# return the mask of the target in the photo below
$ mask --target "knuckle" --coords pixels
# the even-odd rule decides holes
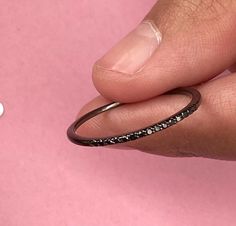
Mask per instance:
[[[235,18],[236,6],[236,0],[168,0],[159,0],[147,16],[147,20],[150,16],[150,18],[154,19],[158,26],[165,33],[169,33],[181,30],[188,31],[190,27],[198,25],[207,22],[214,22],[219,20],[226,16],[230,15]]]
[[[230,84],[221,89],[223,90],[217,94],[217,98],[216,98],[213,93],[211,97],[210,95],[210,102],[211,100],[214,107],[216,113],[223,114],[225,118],[232,119],[233,116],[233,119],[236,113],[236,107],[235,109],[236,103],[236,96],[235,87],[231,87],[233,86]]]

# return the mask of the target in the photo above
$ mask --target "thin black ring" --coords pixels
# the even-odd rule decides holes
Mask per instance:
[[[197,110],[200,105],[201,101],[201,95],[199,91],[195,89],[190,87],[184,88],[178,88],[168,92],[165,94],[182,94],[190,96],[192,98],[188,105],[181,110],[167,118],[156,123],[141,129],[124,134],[114,136],[98,138],[90,138],[82,137],[76,134],[76,130],[84,123],[88,120],[96,116],[97,115],[109,110],[113,109],[119,106],[124,105],[123,103],[113,102],[106,105],[100,107],[90,112],[79,118],[71,124],[67,131],[67,135],[70,141],[78,145],[89,146],[100,146],[111,145],[119,143],[122,143],[138,139],[155,133],[163,130],[179,122],[190,115]]]

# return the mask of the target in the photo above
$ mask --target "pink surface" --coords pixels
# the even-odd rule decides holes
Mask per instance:
[[[6,112],[0,120],[0,225],[5,226],[102,226],[106,225],[139,226],[174,226],[190,225],[195,226],[236,226],[235,212],[236,206],[236,166],[234,162],[230,162],[202,159],[180,159],[160,157],[139,152],[135,150],[91,149],[75,146],[66,139],[66,129],[82,106],[97,94],[91,80],[91,68],[94,61],[140,21],[152,5],[155,0],[116,0],[83,1],[67,0],[28,0],[20,1],[2,1],[0,12],[0,100],[5,104]]]

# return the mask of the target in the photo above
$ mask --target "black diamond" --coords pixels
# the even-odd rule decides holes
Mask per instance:
[[[138,138],[140,137],[140,133],[139,132],[135,132],[134,135],[137,139]]]
[[[96,146],[101,146],[102,144],[102,140],[92,140],[90,143],[91,145]]]
[[[141,130],[141,136],[145,136],[148,135],[146,130]]]
[[[109,139],[104,139],[103,141],[103,145],[105,145],[110,144],[110,143]]]
[[[184,118],[189,116],[189,114],[188,110],[183,112],[182,111],[182,115]]]
[[[168,127],[167,123],[162,123],[162,126],[164,129]]]
[[[91,140],[90,143],[90,145],[95,146],[97,146],[97,141],[95,140]]]
[[[156,132],[160,131],[161,129],[162,128],[158,125],[155,125],[154,128]]]
[[[175,118],[171,118],[168,122],[169,125],[172,125],[177,123],[177,120]]]
[[[130,139],[131,140],[135,140],[137,138],[134,133],[133,133],[129,135]]]
[[[182,115],[177,115],[179,116],[175,116],[177,117],[175,118],[177,122],[180,122],[182,119]]]
[[[118,139],[119,142],[123,142],[128,141],[128,137],[124,136],[120,137]]]
[[[116,142],[115,143],[115,138],[111,138],[108,140],[109,144],[115,144]]]

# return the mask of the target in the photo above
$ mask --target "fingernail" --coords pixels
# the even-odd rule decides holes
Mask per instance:
[[[129,74],[133,74],[141,70],[150,57],[151,57],[157,48],[161,41],[162,36],[160,32],[152,20],[146,20],[139,24],[137,28],[132,31],[110,50],[99,60],[97,61],[96,65],[102,67],[106,69],[120,72]]]

